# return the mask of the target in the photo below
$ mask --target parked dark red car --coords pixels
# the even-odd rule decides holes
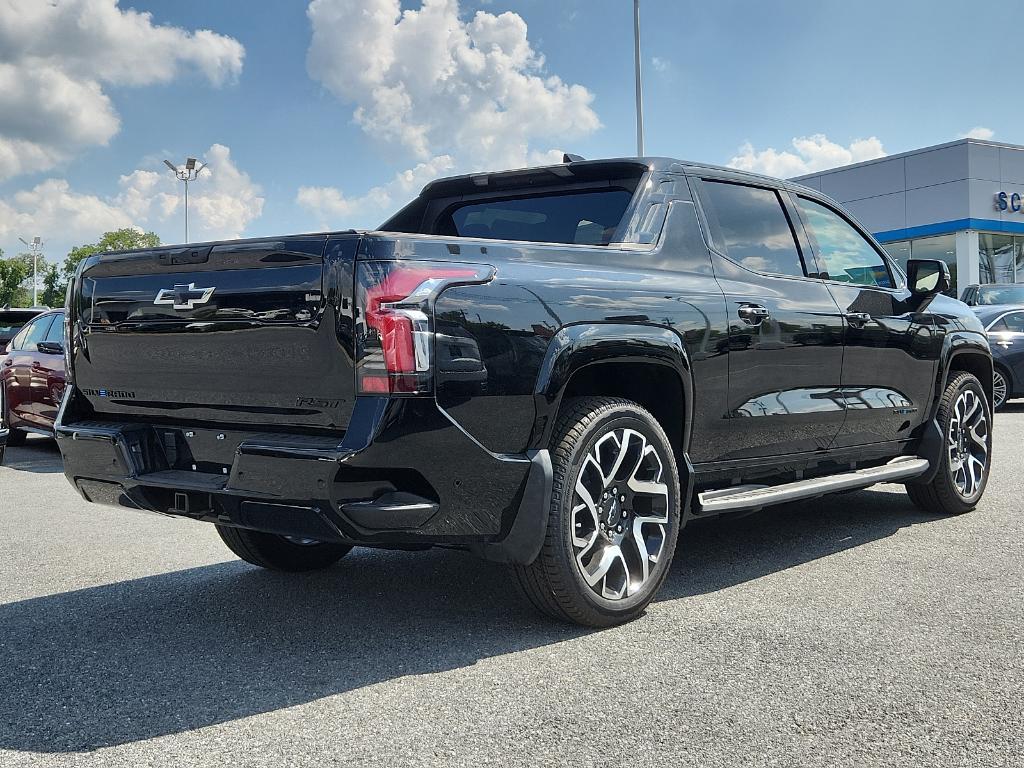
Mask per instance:
[[[65,388],[64,325],[64,310],[55,310],[43,313],[26,324],[8,344],[4,354],[0,355],[0,431],[10,429],[7,444],[13,446],[23,443],[29,431],[52,436],[58,408]]]

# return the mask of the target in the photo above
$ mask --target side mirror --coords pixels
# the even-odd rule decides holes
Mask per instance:
[[[63,355],[64,351],[63,344],[60,342],[49,342],[45,341],[37,343],[37,348],[40,353],[55,355]]]
[[[911,291],[917,298],[924,298],[931,297],[949,290],[951,282],[948,266],[944,261],[927,259],[912,259],[907,262],[908,285]]]

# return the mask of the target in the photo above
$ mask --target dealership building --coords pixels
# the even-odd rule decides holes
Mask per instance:
[[[948,263],[957,296],[971,283],[1024,283],[1024,146],[973,139],[963,139],[803,176],[793,179],[839,201],[862,222],[902,265],[910,258],[940,259]]]

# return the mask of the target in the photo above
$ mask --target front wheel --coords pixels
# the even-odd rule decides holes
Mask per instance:
[[[968,373],[959,373],[950,380],[940,400],[937,419],[943,435],[942,451],[937,472],[928,484],[907,484],[908,495],[914,504],[924,511],[944,515],[962,514],[973,509],[980,500],[986,487],[990,469],[992,440],[990,405],[981,384],[976,377]]]
[[[221,525],[215,525],[220,537],[232,552],[246,562],[268,569],[291,572],[300,572],[328,568],[350,552],[352,547],[347,545],[286,536]]]
[[[993,371],[993,395],[992,410],[997,411],[1001,410],[1007,401],[1009,391],[1007,378],[999,368],[995,367]]]
[[[523,591],[536,608],[554,618],[587,626],[604,627],[626,622],[640,615],[659,590],[668,573],[673,556],[680,522],[679,478],[674,452],[665,432],[649,412],[629,400],[586,396],[564,403],[552,439],[553,486],[546,537],[540,554],[531,565],[514,567]]]

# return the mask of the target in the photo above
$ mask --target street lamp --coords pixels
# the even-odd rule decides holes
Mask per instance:
[[[197,166],[197,160],[189,156],[183,166],[179,167],[175,165],[170,161],[165,159],[163,162],[175,175],[178,180],[184,182],[184,212],[185,234],[184,243],[189,242],[188,225],[188,188],[189,182],[198,178],[200,172],[208,166],[202,163]]]
[[[640,0],[634,0],[634,31],[635,77],[636,119],[637,143],[637,153],[640,157],[644,156],[644,138],[642,92],[640,36]]]
[[[38,306],[38,296],[37,292],[38,286],[38,258],[41,254],[44,243],[40,236],[34,236],[30,242],[19,236],[19,240],[29,248],[33,258],[33,283],[32,306]]]

